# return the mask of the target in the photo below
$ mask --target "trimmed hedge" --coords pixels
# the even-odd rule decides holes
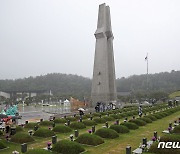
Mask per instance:
[[[94,146],[104,143],[104,140],[100,137],[94,134],[85,133],[85,134],[80,135],[76,140],[76,142],[83,144],[92,145]]]
[[[158,119],[156,117],[152,115],[147,115],[149,116],[145,116],[145,117],[149,118],[153,121],[156,121]]]
[[[53,125],[53,121],[49,121],[45,120],[45,121],[40,122],[40,125],[45,126],[52,126]]]
[[[151,119],[146,117],[143,117],[138,119],[145,121],[147,123],[152,123],[152,120]]]
[[[176,149],[170,148],[171,149],[163,148],[165,149],[161,148],[157,148],[158,146],[158,142],[156,142],[152,144],[148,152],[154,153],[157,154],[179,154],[180,153],[180,149]]]
[[[118,114],[113,114],[109,116],[112,117],[115,119],[118,119],[123,118]]]
[[[66,120],[75,121],[76,121],[76,118],[74,117],[67,117]]]
[[[172,132],[173,133],[180,134],[180,125],[176,126]]]
[[[110,128],[111,129],[115,130],[117,133],[128,133],[129,131],[129,130],[126,126],[120,125],[111,125]]]
[[[55,134],[53,131],[46,128],[40,128],[36,131],[35,132],[33,135],[39,137],[45,137],[43,138],[54,136]]]
[[[59,153],[66,154],[78,154],[86,150],[79,144],[80,143],[70,141],[68,140],[62,140],[58,142],[54,145],[53,144],[52,151]]]
[[[53,153],[47,150],[41,149],[32,149],[28,150],[25,154],[51,154]]]
[[[54,132],[63,133],[67,133],[72,131],[72,129],[66,126],[62,125],[58,125],[54,127],[53,130]]]
[[[163,115],[157,114],[153,114],[153,116],[154,116],[158,119],[164,118],[161,116]]]
[[[103,118],[95,118],[93,119],[96,123],[100,123],[101,124],[106,122],[107,121]]]
[[[68,121],[66,119],[62,118],[58,118],[53,121],[56,123],[66,123]]]
[[[178,134],[165,134],[167,135],[163,135],[160,139],[160,141],[169,142],[169,141],[176,142],[180,142],[180,135]]]
[[[114,130],[107,128],[100,128],[102,129],[98,129],[95,133],[97,135],[103,138],[109,138],[113,139],[119,137],[119,134]]]
[[[93,120],[84,120],[83,123],[87,126],[91,126],[96,125],[96,122]]]
[[[82,129],[87,127],[83,124],[85,123],[79,122],[74,122],[70,124],[70,127],[74,129]]]
[[[4,134],[2,133],[4,132],[0,131],[0,136]]]
[[[134,130],[139,128],[139,126],[134,123],[130,122],[125,122],[120,124],[123,125],[127,127],[128,127],[128,129]]]
[[[98,113],[93,113],[93,116],[100,116],[102,114]]]
[[[146,124],[146,122],[142,120],[138,119],[132,119],[128,121],[136,124],[139,126],[145,126]]]
[[[2,141],[1,139],[0,141],[0,149],[3,149],[7,147]]]
[[[110,116],[105,116],[102,118],[106,121],[110,121],[114,120],[114,118]]]
[[[21,126],[16,126],[16,132],[20,132],[24,130],[23,129]]]
[[[21,132],[19,132],[17,133],[11,137],[11,142],[20,143],[26,143],[34,141],[34,139],[28,134]]]
[[[27,128],[35,128],[33,127],[37,126],[39,125],[36,123],[31,123],[33,122],[27,124],[26,123],[24,127]]]

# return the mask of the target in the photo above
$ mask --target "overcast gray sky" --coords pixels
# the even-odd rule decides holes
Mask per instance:
[[[179,70],[180,64],[180,0],[102,0],[16,0],[0,0],[0,79],[11,79],[42,75],[55,72],[59,73],[76,74],[92,78],[94,58],[95,48],[95,39],[94,34],[97,25],[98,9],[100,3],[105,3],[110,6],[112,27],[114,38],[114,47],[116,78],[125,77],[135,74],[146,74],[146,63],[144,59],[148,51],[149,55],[149,72],[152,73],[175,70]]]

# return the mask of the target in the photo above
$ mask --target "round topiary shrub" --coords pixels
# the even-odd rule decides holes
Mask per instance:
[[[100,128],[102,129],[98,129],[95,133],[97,135],[103,138],[111,138],[111,139],[119,137],[119,134],[114,130],[107,128]]]
[[[115,130],[117,133],[128,133],[129,131],[129,130],[126,126],[120,125],[111,125],[110,128],[111,129]]]
[[[76,121],[76,118],[74,117],[67,117],[66,120],[75,121]]]
[[[134,124],[136,123],[129,122],[125,122],[120,124],[125,126],[129,128],[128,129],[134,130],[139,128],[138,125]]]
[[[47,120],[40,122],[40,125],[43,126],[52,126],[53,125],[53,121],[48,121]]]
[[[145,126],[146,124],[146,122],[142,120],[138,119],[132,119],[128,121],[136,124],[139,126]]]
[[[3,149],[7,147],[2,141],[1,139],[0,141],[0,149]]]
[[[98,113],[93,113],[93,116],[100,116],[102,114]]]
[[[68,121],[66,119],[62,118],[58,118],[53,121],[56,123],[66,123]]]
[[[23,129],[21,126],[16,126],[16,132],[20,132],[24,130]]]
[[[21,132],[19,132],[17,133],[11,137],[11,142],[20,143],[26,143],[34,141],[34,139],[28,134]]]
[[[83,123],[87,126],[91,126],[96,125],[95,121],[93,120],[84,120]]]
[[[113,114],[109,116],[112,117],[115,119],[120,119],[120,116],[117,114]]]
[[[27,125],[26,123],[24,127],[27,128],[34,128],[34,127],[39,125],[36,123],[28,123]]]
[[[88,118],[89,118],[93,115],[89,114],[85,114],[84,116]]]
[[[103,118],[94,118],[93,120],[97,123],[105,123],[107,121]]]
[[[154,116],[158,119],[164,118],[161,116],[163,115],[157,114],[153,114],[153,116]]]
[[[66,154],[78,154],[86,150],[79,144],[79,143],[67,140],[62,140],[58,142],[54,145],[53,144],[52,151],[59,153]]]
[[[138,119],[145,121],[147,123],[152,123],[152,120],[151,119],[146,117],[143,117]]]
[[[104,140],[100,137],[96,135],[87,133],[85,134],[83,134],[79,136],[76,140],[76,142],[83,144],[92,145],[94,146],[104,143]]]
[[[180,134],[180,125],[179,125],[175,127],[172,132],[178,134]]]
[[[58,125],[54,127],[53,130],[54,132],[63,133],[67,133],[72,131],[72,129],[66,126],[62,125]]]
[[[156,117],[152,115],[147,115],[149,116],[145,116],[145,117],[149,118],[153,121],[156,121],[158,119]]]
[[[79,122],[74,122],[70,124],[70,127],[74,129],[82,129],[87,127],[83,124],[85,123]]]
[[[163,148],[158,148],[158,142],[156,142],[151,145],[149,150],[148,151],[148,152],[156,154],[179,154],[180,153],[180,149],[176,149],[170,148],[171,149]]]
[[[114,118],[110,116],[105,116],[102,118],[106,121],[110,121],[114,120]]]
[[[55,134],[53,131],[46,128],[40,128],[36,131],[35,132],[33,135],[39,137],[45,137],[43,138],[54,136]]]
[[[28,150],[25,154],[51,154],[53,153],[47,150],[41,149],[32,149]]]
[[[174,142],[180,142],[180,135],[178,134],[166,134],[162,136],[161,135],[160,141],[167,142],[171,141]]]

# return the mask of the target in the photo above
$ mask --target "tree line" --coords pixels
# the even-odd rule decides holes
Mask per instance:
[[[54,95],[68,97],[68,96],[72,96],[77,98],[82,99],[85,97],[89,98],[90,97],[91,89],[91,84],[92,80],[91,79],[76,75],[69,74],[53,73],[51,74],[43,75],[39,76],[13,80],[0,80],[0,91],[26,91],[51,90]],[[143,97],[140,95],[145,95],[147,91],[151,94],[154,95],[166,94],[177,90],[180,90],[180,71],[173,71],[169,72],[165,72],[153,74],[149,74],[147,79],[147,74],[139,75],[133,75],[126,78],[125,77],[119,78],[116,80],[117,86],[117,91],[120,92],[130,92],[134,94],[139,97]]]

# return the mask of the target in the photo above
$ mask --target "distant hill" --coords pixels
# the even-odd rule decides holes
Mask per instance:
[[[51,73],[53,74],[49,74],[41,76],[24,78],[25,79],[9,80],[0,80],[0,91],[14,90],[22,90],[26,91],[31,90],[50,90],[56,95],[74,96],[77,98],[81,98],[84,96],[90,97],[91,87],[91,79],[80,76],[74,75],[68,74],[70,75],[58,73]],[[153,74],[149,74],[148,81],[148,86],[150,91],[152,92],[157,91],[161,91],[170,92],[180,90],[180,71],[173,71],[170,73],[166,72]],[[145,91],[147,88],[147,80],[146,75],[135,75],[125,78],[117,79],[117,91],[123,92],[134,91],[134,92],[141,91]]]
[[[149,74],[148,77],[148,87],[149,91],[161,91],[170,92],[180,90],[180,71],[171,71],[171,73],[167,72],[158,73],[154,74]],[[147,90],[147,75],[145,74],[143,75],[134,75],[127,78],[125,78],[117,79],[117,91],[142,91]]]

